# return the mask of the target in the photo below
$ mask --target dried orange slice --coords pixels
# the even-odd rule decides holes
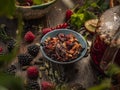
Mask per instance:
[[[85,26],[86,30],[87,30],[91,33],[95,33],[95,30],[97,26],[98,20],[99,19],[93,19],[89,20],[85,22]]]

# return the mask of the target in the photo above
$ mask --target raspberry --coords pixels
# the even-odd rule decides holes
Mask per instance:
[[[45,28],[43,29],[42,30],[42,34],[44,35],[49,32],[53,30],[50,28]]]
[[[29,79],[37,79],[39,75],[39,71],[38,71],[37,67],[33,66],[30,66],[27,70],[27,75]]]
[[[27,51],[28,49],[28,52],[30,55],[35,57],[35,55],[36,57],[39,52],[40,47],[37,45],[30,45],[32,46],[28,46]]]
[[[28,80],[27,83],[27,90],[41,90],[39,84],[36,80]]]
[[[0,47],[0,53],[4,50],[2,49],[4,48]]]
[[[32,42],[35,38],[35,35],[30,31],[29,31],[25,34],[24,39],[24,40],[28,42]]]
[[[68,9],[66,12],[66,20],[69,20],[70,19],[72,14],[73,14],[73,11],[72,11]]]
[[[18,57],[18,61],[21,66],[25,66],[30,64],[30,63],[33,59],[33,57],[31,55],[27,54],[19,54]]]
[[[41,82],[41,84],[42,90],[50,90],[54,89],[55,85],[52,83],[45,81]]]

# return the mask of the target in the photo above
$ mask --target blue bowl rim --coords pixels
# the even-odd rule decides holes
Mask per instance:
[[[50,2],[38,5],[26,6],[22,6],[16,5],[17,9],[18,8],[31,9],[44,8],[46,5],[46,7],[52,4],[56,1],[58,0],[54,0],[50,1]]]
[[[86,53],[87,51],[87,43],[84,37],[79,33],[73,30],[69,29],[58,29],[54,30],[50,32],[49,32],[42,37],[40,41],[41,44],[44,40],[43,39],[47,37],[49,34],[60,31],[66,31],[66,30],[70,32],[73,32],[75,36],[75,34],[76,34],[80,36],[80,38],[84,41],[84,45],[85,47],[83,51],[84,51],[82,57],[81,55],[77,58],[74,60],[72,60],[68,62],[60,62],[56,60],[54,60],[47,56],[44,51],[42,45],[40,45],[40,49],[43,56],[48,60],[54,63],[61,64],[70,64],[78,61],[82,59]]]

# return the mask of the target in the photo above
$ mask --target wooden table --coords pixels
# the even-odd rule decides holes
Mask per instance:
[[[91,65],[90,61],[91,61],[90,55],[88,54],[89,55],[83,58],[77,62],[71,65],[72,64],[68,65],[60,65],[49,62],[51,64],[53,71],[55,68],[55,71],[59,71],[61,73],[59,74],[64,74],[64,76],[67,76],[68,80],[66,81],[69,85],[74,84],[79,84],[83,85],[83,87],[87,88],[92,86],[96,84],[97,83],[98,83],[97,75],[98,75],[96,71],[96,69],[95,71]],[[43,27],[53,27],[64,22],[65,14],[65,12],[68,8],[63,2],[62,0],[57,0],[57,1],[53,6],[51,10],[47,15],[42,18],[33,20],[25,20],[25,23],[28,23],[34,25],[41,25]],[[0,24],[3,23],[7,23],[9,29],[12,30],[12,29],[15,30],[17,25],[16,24],[16,20],[12,20],[12,21],[10,20],[1,18],[0,20]],[[29,44],[28,44],[23,41],[22,43],[21,41],[20,52],[20,53],[24,53],[27,52],[26,49],[28,45],[29,47]],[[35,30],[34,33],[36,33],[37,37],[32,44],[35,43],[39,43],[40,41],[41,36],[41,32],[39,32]],[[26,71],[21,71],[23,72],[19,71],[21,72],[17,72],[17,75],[21,75],[26,78]],[[42,57],[41,53],[39,53],[39,55],[33,60],[37,60],[41,57]],[[81,4],[81,1],[73,0],[74,4],[78,4],[77,3]],[[48,77],[44,77],[40,80],[49,80],[45,78],[47,78]],[[17,58],[16,56],[15,60],[14,64],[17,63]],[[11,34],[13,34],[12,32]]]

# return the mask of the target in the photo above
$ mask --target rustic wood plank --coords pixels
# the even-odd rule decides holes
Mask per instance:
[[[96,71],[93,69],[90,63],[90,55],[86,56],[88,57],[85,57],[79,61],[75,63],[72,65],[67,65],[65,66],[51,63],[53,67],[53,71],[56,67],[56,69],[61,69],[59,70],[62,75],[62,73],[64,70],[64,72],[68,79],[69,77],[69,81],[66,82],[71,85],[75,84],[79,84],[83,85],[83,87],[87,88],[93,86],[97,81]],[[69,8],[61,1],[63,0],[57,0],[57,1],[53,6],[51,10],[47,15],[42,18],[33,20],[26,20],[23,22],[33,25],[41,25],[43,27],[53,27],[64,22],[65,18],[65,11]],[[19,53],[27,53],[27,47],[32,44],[39,43],[41,38],[41,32],[36,30],[37,31],[32,31],[35,33],[36,37],[36,39],[30,44],[26,43],[24,40],[21,42],[20,49]],[[16,21],[8,22],[8,20],[6,19],[1,18],[0,20],[0,24],[5,22],[9,27],[10,25],[10,29],[12,28],[16,28],[17,26]],[[17,75],[21,76],[26,79],[26,71],[21,71],[21,67],[20,69],[18,65],[18,70]],[[42,57],[41,53],[40,52],[36,58],[34,58],[34,61],[40,59],[38,58]],[[78,4],[78,2],[81,6],[81,1],[79,0],[78,1],[74,0],[73,0],[75,4]],[[17,61],[17,57],[16,57],[14,62],[12,63],[15,64],[16,64],[18,60]],[[42,77],[44,78],[40,80],[47,80],[46,77]],[[13,32],[12,33],[16,31],[12,31],[9,33]],[[26,32],[28,31],[23,31]],[[61,71],[62,69],[63,71]]]

